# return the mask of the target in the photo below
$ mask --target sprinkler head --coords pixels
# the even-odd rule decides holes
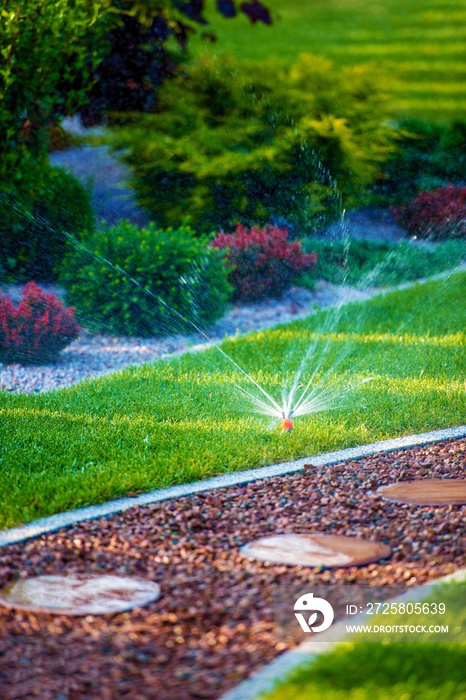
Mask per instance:
[[[293,422],[290,418],[286,418],[281,422],[282,431],[291,433],[293,429]]]

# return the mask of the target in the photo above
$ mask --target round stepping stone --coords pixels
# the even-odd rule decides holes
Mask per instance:
[[[67,576],[47,575],[22,579],[6,586],[0,593],[0,604],[6,607],[24,611],[49,613],[65,615],[90,615],[121,612],[152,602],[160,596],[160,587],[155,583],[139,579],[109,575],[76,574]]]
[[[452,479],[425,479],[409,481],[398,482],[391,485],[379,487],[378,491],[384,499],[389,501],[410,504],[431,506],[440,505],[457,505],[466,504],[466,480]]]
[[[288,534],[268,536],[254,541],[243,546],[240,551],[245,556],[263,561],[292,565],[310,566],[315,567],[322,566],[329,567],[345,567],[362,565],[374,562],[391,555],[391,547],[382,543],[372,542],[350,537],[313,533],[311,534]]]

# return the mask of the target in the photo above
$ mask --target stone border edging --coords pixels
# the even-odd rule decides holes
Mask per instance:
[[[456,427],[381,441],[354,448],[350,448],[260,468],[217,476],[206,480],[160,489],[135,497],[127,497],[109,501],[104,504],[84,507],[42,518],[27,524],[0,532],[0,547],[19,543],[25,540],[47,534],[83,521],[112,515],[135,506],[144,505],[230,486],[240,485],[261,479],[295,473],[303,469],[305,465],[322,466],[352,459],[356,460],[381,452],[389,452],[451,439],[466,437],[466,424]]]
[[[345,618],[334,625],[330,630],[319,635],[321,641],[317,642],[307,641],[302,642],[297,648],[283,653],[252,676],[221,696],[218,700],[258,700],[258,696],[271,691],[280,681],[284,681],[289,673],[304,663],[310,663],[315,660],[317,656],[332,649],[347,637],[346,628],[349,618]],[[421,601],[426,594],[424,590],[438,584],[466,580],[466,569],[461,569],[453,573],[441,578],[426,583],[391,599],[387,602],[404,603]],[[363,613],[351,618],[351,624],[364,624],[367,619],[367,614]]]

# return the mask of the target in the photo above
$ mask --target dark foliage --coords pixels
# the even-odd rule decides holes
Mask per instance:
[[[78,237],[81,231],[93,227],[95,222],[90,193],[71,173],[61,168],[50,166],[23,176],[20,187],[0,197],[0,275],[8,281],[22,282],[33,278],[39,281],[54,281],[57,276],[57,271],[65,253],[67,233]]]
[[[268,9],[257,0],[253,0],[252,2],[246,3],[246,2],[241,4],[241,9],[250,19],[252,23],[261,22],[265,24],[271,24],[271,18]]]
[[[104,115],[114,112],[139,111],[151,112],[155,105],[158,89],[164,79],[174,74],[181,56],[168,48],[168,40],[175,40],[182,54],[186,48],[189,35],[196,31],[196,25],[208,25],[204,16],[205,0],[192,0],[174,3],[172,11],[167,13],[165,4],[157,2],[150,3],[145,0],[113,0],[112,5],[117,11],[114,21],[109,26],[107,51],[104,59],[94,72],[94,84],[89,94],[89,102],[80,112],[84,124],[89,125],[100,123]],[[268,9],[257,0],[241,4],[240,11],[247,15],[253,23],[260,22],[271,25],[271,17]],[[226,19],[235,17],[238,11],[233,0],[218,0],[217,9]],[[205,37],[215,40],[213,33],[205,33]]]
[[[466,181],[466,122],[457,121],[451,124],[445,124],[425,122],[415,119],[407,119],[399,122],[392,156],[388,159],[383,168],[384,177],[378,180],[374,189],[374,202],[380,205],[396,205],[407,202],[420,192],[436,189],[449,184],[464,185]]]

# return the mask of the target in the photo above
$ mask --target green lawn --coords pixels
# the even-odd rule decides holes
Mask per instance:
[[[466,643],[397,643],[385,644],[370,642],[353,644],[343,644],[329,654],[318,658],[314,664],[296,671],[288,681],[269,694],[260,696],[260,700],[354,700],[466,700],[466,684],[464,670],[466,659]]]
[[[212,11],[208,15],[219,40],[212,44],[194,37],[192,45],[196,50],[233,55],[238,58],[259,61],[269,58],[290,62],[301,53],[324,54],[340,65],[354,65],[371,61],[386,72],[387,88],[395,91],[394,107],[398,114],[443,120],[465,117],[466,104],[466,1],[432,0],[392,0],[384,3],[367,0],[270,0],[266,3],[271,8],[275,20],[272,26],[252,25],[244,15],[228,21]]]
[[[466,274],[460,273],[443,282],[432,282],[366,302],[344,306],[340,313],[320,312],[309,319],[227,342],[222,346],[240,366],[252,374],[258,382],[279,398],[284,374],[290,379],[309,348],[305,382],[315,369],[314,385],[339,384],[343,401],[339,408],[297,418],[294,433],[282,433],[277,421],[255,414],[233,384],[251,387],[240,372],[215,349],[125,371],[48,394],[25,396],[0,392],[0,527],[8,527],[53,513],[121,496],[130,491],[143,491],[253,467],[406,434],[457,425],[466,421],[464,378],[466,370],[464,300],[466,293]],[[372,381],[357,386],[358,381],[370,376]],[[355,382],[354,391],[344,390]]]
[[[305,663],[296,669],[271,692],[260,696],[260,700],[357,700],[466,700],[466,677],[464,671],[466,660],[466,642],[448,642],[416,641],[406,633],[404,641],[393,642],[354,641],[342,643],[329,652],[317,657],[313,662]],[[388,625],[448,625],[452,639],[464,638],[465,610],[463,606],[465,583],[437,586],[423,602],[443,602],[446,606],[445,614],[426,617],[415,615],[390,615]],[[379,615],[368,620],[368,624],[387,625],[387,616]]]

